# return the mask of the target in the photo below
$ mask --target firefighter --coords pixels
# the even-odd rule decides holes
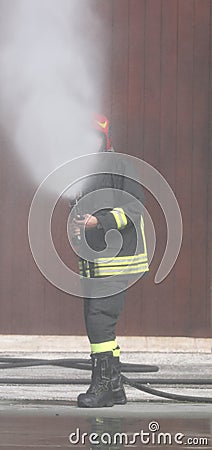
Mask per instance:
[[[87,244],[98,253],[106,248],[105,234],[111,230],[118,230],[122,238],[121,248],[116,256],[98,257],[91,261],[81,258],[79,260],[79,269],[82,279],[101,278],[101,282],[98,286],[86,285],[84,292],[84,316],[87,334],[90,342],[92,365],[92,377],[91,384],[87,392],[79,395],[77,401],[79,407],[99,407],[112,406],[116,404],[125,404],[127,400],[121,377],[120,364],[120,348],[116,339],[116,325],[124,306],[129,279],[134,275],[143,274],[149,270],[143,220],[142,215],[143,191],[139,183],[125,176],[123,166],[121,175],[107,173],[91,175],[82,195],[95,191],[100,191],[104,188],[113,188],[115,193],[111,197],[111,207],[100,209],[94,213],[83,211],[83,218],[75,218],[72,223],[72,237],[79,237],[84,227]],[[110,126],[107,117],[98,115],[95,119],[95,129],[99,136],[99,151],[103,152],[114,151],[111,141]],[[122,200],[121,196],[125,192],[129,193],[132,197]],[[114,290],[115,294],[107,295],[108,288]],[[111,246],[116,249],[116,236]],[[139,208],[136,199],[140,201],[141,208]],[[135,224],[138,224],[139,236]]]

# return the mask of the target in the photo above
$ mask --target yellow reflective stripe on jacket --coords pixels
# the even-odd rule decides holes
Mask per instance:
[[[121,208],[115,208],[109,213],[112,213],[116,221],[118,229],[120,229],[124,228],[127,224],[127,218],[125,214],[123,209]]]
[[[144,223],[142,215],[141,214],[141,219],[140,224],[142,236],[144,248],[144,254],[147,254],[147,248],[145,235],[144,228]]]
[[[97,353],[109,351],[113,351],[117,346],[117,341],[115,340],[113,341],[108,341],[100,343],[91,343],[91,352],[93,353]]]
[[[88,278],[90,278],[90,270],[87,269],[85,272],[82,270],[79,271],[80,276],[84,277],[85,276]]]
[[[123,223],[123,226],[126,226],[128,222],[127,217],[125,214],[124,210],[122,209],[124,208],[121,208],[117,207],[112,210],[114,211],[118,211],[121,215]]]
[[[79,260],[78,262],[79,272],[80,276],[84,276],[84,272],[86,273],[86,277],[89,278],[90,278],[90,271],[89,262],[87,261],[85,261],[86,267],[83,268],[83,264],[82,261]]]
[[[138,263],[147,262],[147,254],[143,253],[140,254],[132,256],[114,257],[102,258],[98,258],[94,259],[94,263],[99,266],[103,266],[106,264],[113,266],[128,264],[134,264]]]
[[[86,261],[87,265],[86,271],[88,279],[89,277],[90,279],[90,272],[89,261]]]
[[[127,266],[120,268],[122,267],[115,269],[117,268],[101,267],[96,267],[94,270],[94,275],[97,276],[105,276],[120,275],[125,274],[123,275],[129,274],[133,274],[145,272],[150,270],[149,269],[148,263],[143,263],[145,264],[141,264],[133,266]]]
[[[141,232],[143,243],[143,248],[145,252],[130,256],[125,256],[109,257],[105,258],[103,257],[94,259],[94,272],[92,276],[96,277],[101,276],[105,276],[122,275],[141,273],[149,271],[148,259],[147,254],[147,248],[144,229],[144,222],[141,214],[140,225]],[[90,273],[89,261],[85,261],[83,265],[82,262],[79,262],[80,275],[85,276],[90,278],[91,274]]]

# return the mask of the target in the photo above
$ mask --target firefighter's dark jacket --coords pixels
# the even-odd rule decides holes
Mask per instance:
[[[119,175],[112,173],[103,173],[88,176],[82,196],[97,190],[100,194],[102,189],[102,203],[104,206],[104,196],[106,195],[109,206],[95,211],[95,206],[92,201],[92,210],[82,211],[85,213],[90,213],[98,219],[98,223],[97,227],[90,229],[86,229],[85,235],[88,245],[97,252],[97,256],[92,262],[86,261],[81,258],[79,261],[79,269],[82,276],[90,277],[123,276],[129,276],[135,274],[147,272],[149,270],[143,218],[142,212],[143,212],[144,195],[143,190],[140,184],[130,177],[125,176],[126,169],[123,165],[123,160],[121,170],[117,172],[123,175]],[[105,234],[110,230],[115,230],[120,232],[122,239],[122,243],[121,248],[118,253],[115,253],[117,233],[113,233],[111,238],[112,254],[117,256],[98,257],[98,253],[106,248]],[[109,193],[104,189],[113,188]],[[118,236],[119,247],[120,249],[120,236]],[[131,194],[126,197],[125,193]]]

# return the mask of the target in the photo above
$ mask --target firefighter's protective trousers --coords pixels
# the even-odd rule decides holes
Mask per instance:
[[[125,302],[127,285],[126,281],[117,281],[114,279],[111,281],[107,280],[102,280],[102,283],[109,283],[114,286],[115,290],[117,287],[120,292],[107,297],[98,297],[98,293],[95,287],[95,298],[88,298],[84,297],[84,315],[87,334],[91,345],[91,352],[101,352],[113,350],[117,347],[116,338],[116,325],[122,311]],[[101,294],[101,289],[99,289],[99,294]]]

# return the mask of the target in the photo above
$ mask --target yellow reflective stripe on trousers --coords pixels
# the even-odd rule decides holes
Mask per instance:
[[[94,270],[94,275],[97,276],[107,276],[127,274],[133,274],[145,272],[150,270],[149,269],[148,263],[143,263],[145,264],[141,264],[133,266],[130,265],[125,267],[116,268],[102,267],[96,267]]]
[[[127,224],[127,218],[125,214],[123,209],[121,208],[115,208],[109,213],[112,213],[116,221],[118,229],[120,229],[124,228]]]
[[[93,353],[97,353],[109,351],[113,351],[117,346],[117,341],[115,340],[111,341],[110,341],[99,343],[91,343],[91,352]]]
[[[106,264],[111,265],[109,266],[114,266],[126,264],[134,264],[144,262],[148,261],[147,260],[147,254],[143,253],[140,254],[132,256],[114,257],[102,258],[98,258],[94,259],[94,263],[98,265],[98,266],[102,266]]]

